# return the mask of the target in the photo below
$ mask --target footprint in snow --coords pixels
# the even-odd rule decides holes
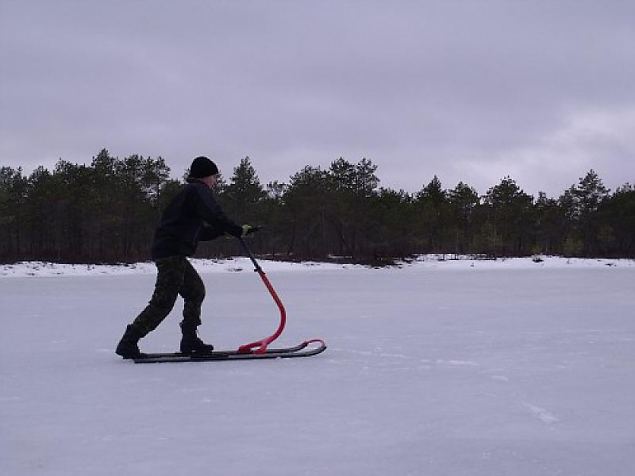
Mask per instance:
[[[472,361],[458,360],[437,360],[436,363],[438,364],[442,364],[454,366],[471,366],[475,367],[480,365],[476,362]]]
[[[534,416],[546,424],[552,424],[558,422],[559,420],[557,417],[545,409],[523,401],[523,406],[529,410]]]
[[[503,375],[492,375],[491,378],[493,380],[504,382],[509,382],[509,378]]]

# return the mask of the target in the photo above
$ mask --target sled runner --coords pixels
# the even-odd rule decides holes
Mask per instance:
[[[326,344],[320,339],[314,339],[304,342],[294,347],[271,349],[267,349],[263,352],[258,353],[254,352],[226,351],[215,351],[211,353],[195,353],[191,354],[175,353],[152,353],[144,354],[143,357],[134,359],[135,363],[153,363],[186,362],[218,361],[231,360],[251,360],[264,359],[287,358],[306,357],[316,355],[326,350]],[[319,344],[317,347],[310,344]]]

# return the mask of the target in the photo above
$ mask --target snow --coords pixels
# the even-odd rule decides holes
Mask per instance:
[[[156,274],[156,266],[151,262],[128,264],[101,265],[97,264],[64,264],[36,261],[0,265],[0,278],[13,277],[49,277],[66,276],[75,277],[84,276],[117,275]],[[199,273],[216,273],[253,271],[253,266],[249,258],[242,258],[216,259],[191,259]],[[360,267],[355,265],[341,265],[328,263],[306,262],[299,263],[264,260],[259,260],[260,265],[268,271],[304,271],[314,269],[346,269]]]
[[[323,337],[330,347],[317,357],[288,360],[139,365],[119,359],[112,352],[126,325],[141,310],[153,290],[154,272],[151,263],[127,267],[87,267],[26,263],[0,269],[1,332],[0,337],[0,475],[247,475],[583,475],[631,475],[635,466],[635,265],[625,260],[572,260],[544,257],[540,264],[529,259],[497,261],[440,261],[428,255],[400,268],[370,269],[358,266],[261,263],[286,305],[290,322],[277,345],[293,345],[309,337]],[[277,323],[277,310],[247,260],[195,262],[208,289],[200,335],[220,347],[229,349],[272,332]],[[140,344],[147,351],[171,351],[178,345],[178,309]]]
[[[471,268],[507,270],[511,269],[564,268],[635,267],[635,260],[621,259],[587,259],[546,256],[531,258],[506,258],[493,260],[477,259],[468,256],[442,255],[420,255],[416,259],[396,263],[396,267],[409,269],[430,268],[452,270]],[[36,261],[0,265],[0,278],[13,277],[40,277],[115,275],[156,274],[156,268],[152,262],[113,265],[85,264],[64,264]],[[259,260],[260,265],[268,272],[277,271],[308,271],[346,269],[364,269],[362,265],[313,262],[303,262],[299,263],[267,260]],[[249,259],[244,257],[224,259],[191,259],[200,273],[253,271],[253,267]]]

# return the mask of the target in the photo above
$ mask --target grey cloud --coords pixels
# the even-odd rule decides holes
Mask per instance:
[[[593,165],[612,186],[635,178],[635,142],[621,137],[620,146],[595,140],[591,155],[575,147],[555,147],[551,138],[577,116],[598,111],[627,123],[633,118],[622,110],[635,110],[633,6],[628,2],[385,2],[151,2],[2,2],[1,28],[0,162],[12,165],[51,165],[58,157],[85,162],[103,145],[118,155],[137,153],[165,156],[177,176],[195,154],[210,153],[228,168],[245,155],[250,155],[264,180],[283,179],[306,164],[327,164],[341,155],[355,162],[365,155],[379,164],[384,185],[414,191],[437,173],[448,187],[463,179],[483,191],[509,172],[533,194],[544,185],[549,193],[558,193]],[[553,163],[557,154],[567,154],[568,170],[559,170]],[[582,145],[585,135],[577,130],[576,138]]]

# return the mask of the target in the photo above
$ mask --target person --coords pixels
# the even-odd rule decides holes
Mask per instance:
[[[114,351],[125,359],[142,357],[138,344],[139,340],[155,329],[172,310],[179,294],[184,300],[183,319],[180,325],[182,332],[180,351],[185,354],[212,352],[213,345],[207,344],[198,337],[197,328],[200,324],[201,307],[205,296],[205,287],[199,275],[187,258],[194,254],[199,241],[206,241],[214,239],[226,233],[239,238],[256,230],[249,225],[239,226],[227,217],[215,199],[211,191],[217,184],[219,171],[215,163],[206,156],[195,157],[191,165],[187,182],[163,212],[152,243],[151,256],[158,270],[154,292],[147,306],[126,329],[124,334]]]

